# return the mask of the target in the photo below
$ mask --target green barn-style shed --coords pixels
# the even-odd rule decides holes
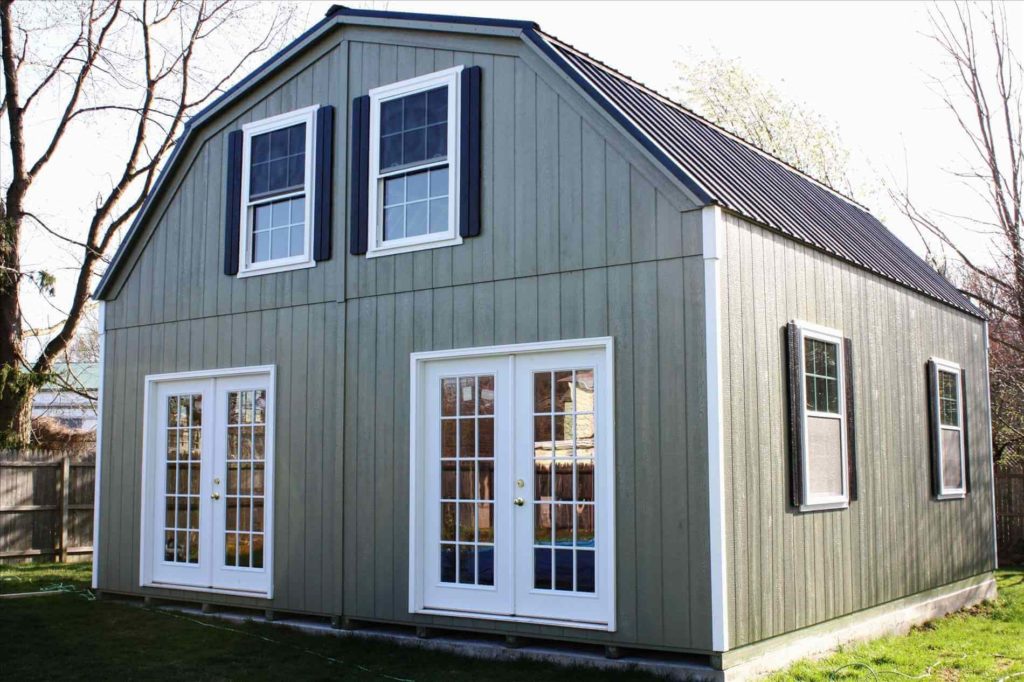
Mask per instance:
[[[992,596],[995,560],[986,322],[983,314],[857,203],[738,139],[528,22],[336,8],[193,119],[96,291],[104,315],[94,585],[104,593],[190,601],[361,623],[431,628],[606,647],[609,654],[678,655],[679,670],[710,679],[742,679],[850,639],[890,630]]]

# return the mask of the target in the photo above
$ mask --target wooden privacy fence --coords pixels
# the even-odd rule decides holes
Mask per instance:
[[[95,457],[93,451],[69,451],[63,452],[29,450],[25,451],[0,451],[0,563],[40,560],[65,562],[85,559],[92,551],[95,467]]]
[[[995,487],[998,553],[1000,566],[1024,564],[1024,465],[1018,464],[1014,466],[997,465],[995,473]]]

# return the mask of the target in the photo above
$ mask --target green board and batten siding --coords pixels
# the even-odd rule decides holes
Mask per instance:
[[[728,214],[726,218],[721,298],[726,480],[727,574],[730,644],[733,648],[993,570],[993,529],[984,322]],[[859,500],[843,511],[796,513],[788,506],[784,325],[793,318],[841,330],[853,343]],[[937,501],[932,497],[925,364],[932,355],[960,363],[967,372],[966,408],[969,416],[972,491],[965,500]]]
[[[710,647],[708,503],[704,395],[703,267],[699,210],[694,201],[539,56],[517,39],[352,27],[327,34],[275,76],[205,126],[148,231],[147,243],[107,304],[99,581],[101,590],[182,597],[188,593],[138,588],[143,378],[148,374],[259,364],[277,365],[274,599],[266,601],[210,595],[212,601],[373,620],[440,625],[676,650],[707,651]],[[617,632],[610,633],[439,617],[411,617],[407,610],[409,353],[415,351],[606,335],[616,337]],[[371,259],[347,254],[348,120],[350,99],[373,87],[456,64],[483,66],[483,234],[457,247]],[[308,270],[243,279],[222,275],[225,134],[243,123],[311,104],[336,106],[333,259]]]

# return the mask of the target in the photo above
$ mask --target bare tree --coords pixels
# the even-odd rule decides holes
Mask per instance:
[[[281,41],[294,10],[289,6],[268,6],[230,1],[182,0],[131,2],[104,0],[66,4],[33,4],[0,0],[2,95],[0,117],[5,118],[9,177],[0,197],[0,438],[12,443],[29,441],[31,401],[38,386],[49,379],[56,360],[67,350],[84,316],[94,279],[108,252],[140,207],[189,115],[219,94],[255,57]],[[88,122],[100,124],[112,140],[128,135],[124,155],[85,213],[85,223],[67,230],[45,223],[40,207],[49,199],[32,191],[47,166],[80,162],[66,153],[69,131]],[[28,357],[24,344],[26,327],[20,306],[27,285],[52,296],[55,276],[46,270],[28,271],[22,267],[23,240],[27,230],[40,230],[80,253],[73,292],[63,319],[35,357]],[[52,121],[40,144],[27,144],[43,121]]]
[[[837,125],[815,111],[787,97],[775,86],[749,70],[737,59],[716,55],[710,57],[690,58],[676,62],[679,79],[672,90],[682,103],[706,119],[834,189],[864,201],[874,193],[874,185],[856,177],[852,165],[850,152],[843,142]]]
[[[972,152],[965,167],[953,173],[983,199],[988,210],[982,215],[968,215],[939,208],[926,209],[913,200],[908,184],[889,190],[894,201],[919,232],[933,262],[951,261],[957,284],[989,314],[992,349],[990,355],[995,451],[997,458],[1024,457],[1024,241],[1022,237],[1022,199],[1024,195],[1024,150],[1022,143],[1022,85],[1024,69],[1012,47],[1005,5],[998,3],[962,3],[935,5],[930,14],[932,39],[944,57],[946,72],[933,76],[932,84]],[[978,249],[970,249],[968,241],[987,244],[989,257],[983,260],[976,256]]]

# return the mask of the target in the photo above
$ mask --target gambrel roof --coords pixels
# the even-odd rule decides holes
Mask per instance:
[[[703,203],[720,205],[728,211],[975,316],[985,315],[951,284],[894,235],[864,207],[646,87],[541,30],[534,22],[524,21],[355,9],[334,5],[325,18],[190,120],[160,180],[172,170],[180,147],[199,123],[250,88],[335,24],[375,22],[407,28],[423,23],[486,27],[521,35],[559,68],[642,145],[654,157]],[[152,202],[147,201],[97,288],[96,296],[101,298]],[[162,182],[158,182],[151,195],[159,193]]]

